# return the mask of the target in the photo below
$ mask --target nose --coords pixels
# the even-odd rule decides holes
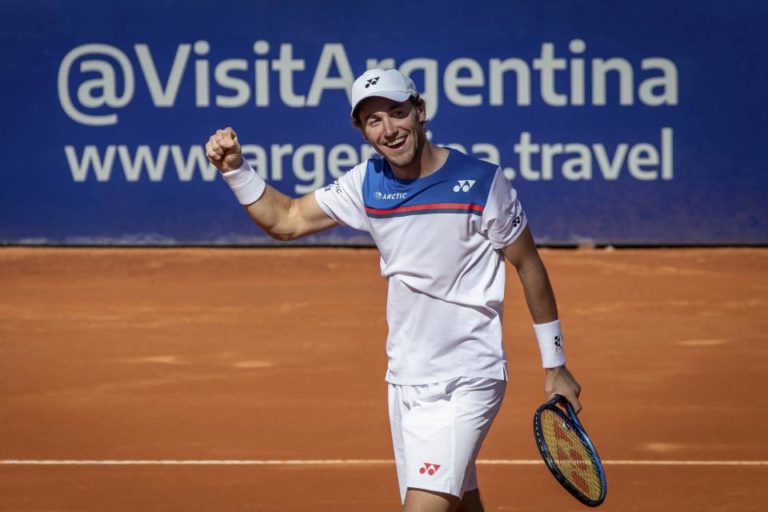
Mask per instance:
[[[383,135],[388,138],[390,138],[396,135],[397,131],[392,120],[388,116],[384,116],[382,120]]]

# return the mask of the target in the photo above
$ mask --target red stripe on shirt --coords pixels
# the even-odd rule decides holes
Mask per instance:
[[[366,207],[365,209],[367,213],[376,214],[391,214],[414,211],[419,211],[443,209],[448,209],[473,211],[482,212],[484,208],[483,205],[458,203],[437,203],[433,204],[416,205],[397,207],[399,208],[385,209],[377,209]]]

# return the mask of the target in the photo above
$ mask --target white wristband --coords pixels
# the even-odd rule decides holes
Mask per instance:
[[[241,166],[235,170],[222,173],[222,176],[232,190],[240,204],[246,206],[255,202],[261,198],[266,188],[266,182],[258,175],[247,161],[243,157]]]
[[[565,365],[565,355],[563,345],[563,336],[560,327],[560,321],[556,320],[548,323],[533,325],[535,332],[541,355],[542,365],[546,369]]]

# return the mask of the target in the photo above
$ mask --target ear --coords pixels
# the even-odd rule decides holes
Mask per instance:
[[[425,102],[423,98],[419,98],[416,105],[417,111],[418,121],[423,124],[427,121],[426,108]]]

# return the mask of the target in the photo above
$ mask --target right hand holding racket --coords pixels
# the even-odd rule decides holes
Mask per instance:
[[[218,169],[223,172],[235,170],[241,166],[242,162],[241,146],[235,132],[232,128],[228,127],[217,131],[209,139],[205,146],[207,159]]]
[[[577,499],[588,506],[595,507],[603,503],[607,490],[606,477],[601,460],[593,443],[577,416],[571,404],[560,395],[557,395],[536,410],[533,423],[536,445],[547,467],[560,484]]]
[[[578,397],[581,391],[581,387],[570,372],[564,365],[559,367],[546,369],[545,386],[545,392],[546,400],[549,400],[558,394],[568,400],[576,413],[581,411],[582,405]]]

